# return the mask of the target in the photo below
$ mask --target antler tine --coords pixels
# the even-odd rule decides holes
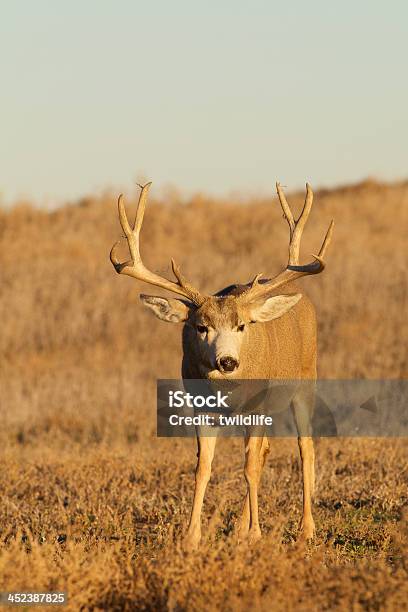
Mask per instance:
[[[304,205],[301,213],[299,217],[296,222],[296,226],[295,233],[299,233],[300,237],[306,224],[312,207],[313,201],[313,192],[311,186],[306,182],[306,193]]]
[[[138,248],[138,236],[133,232],[128,220],[125,207],[123,194],[120,194],[118,198],[118,211],[120,223],[123,231],[127,240],[133,263],[136,260],[140,259]]]
[[[144,265],[140,256],[139,243],[140,230],[142,226],[147,198],[148,191],[152,183],[148,183],[142,186],[136,213],[133,229],[131,227],[128,220],[122,194],[118,197],[118,213],[121,226],[126,238],[131,256],[131,260],[121,263],[117,256],[117,251],[120,241],[116,242],[113,246],[110,253],[110,259],[116,271],[181,295],[187,298],[197,305],[201,305],[206,298],[184,278],[173,260],[172,261],[172,267],[178,282],[176,283],[154,273],[147,269]]]
[[[324,259],[325,255],[327,249],[330,244],[332,237],[334,225],[334,220],[331,220],[329,227],[327,231],[323,242],[318,255],[317,258],[314,254],[315,259]]]
[[[258,273],[249,284],[250,284],[250,288],[254,287],[258,284],[259,280],[263,275],[263,273]]]
[[[276,188],[278,195],[279,201],[281,205],[284,215],[289,225],[290,231],[290,235],[291,237],[295,228],[295,221],[291,210],[284,193],[279,182],[276,182]]]
[[[120,194],[118,198],[118,213],[121,226],[126,238],[132,241],[131,234],[132,233],[128,221],[125,208],[123,202],[123,194]],[[110,252],[110,259],[115,269],[118,273],[122,273],[122,270],[128,266],[132,266],[133,261],[131,260],[121,263],[117,256],[117,250],[120,244],[121,240],[117,240],[113,245]]]
[[[178,281],[178,284],[186,290],[191,298],[194,302],[194,303],[198,304],[202,303],[203,299],[201,295],[187,280],[181,272],[180,268],[172,257],[171,262],[173,272]]]
[[[310,213],[313,202],[313,192],[309,183],[306,183],[306,193],[304,205],[302,211],[297,220],[295,220],[292,212],[281,187],[278,182],[276,185],[279,200],[290,228],[289,255],[289,265],[298,265],[299,263],[300,245],[302,234]]]
[[[135,234],[139,239],[139,236],[144,217],[145,209],[149,190],[153,182],[149,182],[144,185],[138,185],[141,189],[139,197],[135,218],[133,229]]]

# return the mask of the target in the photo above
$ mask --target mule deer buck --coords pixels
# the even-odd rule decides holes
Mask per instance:
[[[175,281],[171,281],[147,269],[142,262],[139,247],[139,239],[150,182],[142,187],[133,228],[129,224],[121,194],[118,200],[119,220],[128,243],[131,259],[121,264],[117,257],[118,242],[111,248],[110,259],[116,271],[182,296],[182,299],[140,295],[142,302],[162,321],[184,323],[182,373],[183,379],[274,379],[315,380],[317,351],[316,324],[314,307],[307,297],[298,292],[292,283],[301,277],[322,272],[325,266],[324,257],[331,239],[334,222],[331,221],[318,255],[308,265],[300,265],[299,256],[301,237],[312,206],[313,194],[311,187],[307,184],[305,202],[299,218],[295,219],[280,185],[276,184],[279,200],[290,231],[288,264],[282,272],[270,279],[260,280],[261,274],[257,274],[249,284],[233,285],[211,296],[203,295],[183,276],[175,261],[171,260]],[[303,479],[303,510],[302,529],[303,537],[309,539],[313,537],[315,529],[311,506],[314,487],[314,447],[309,424],[314,405],[313,383],[295,395],[291,401],[297,427]],[[261,535],[258,517],[258,487],[269,446],[268,437],[253,435],[247,431],[245,439],[245,464],[244,471],[247,488],[239,529],[240,538],[248,537],[250,542],[256,541]],[[217,437],[201,435],[197,429],[198,451],[193,505],[185,543],[187,548],[197,548],[201,537],[201,513],[206,486],[209,481]]]

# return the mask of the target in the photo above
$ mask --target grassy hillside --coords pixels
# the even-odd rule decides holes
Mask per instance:
[[[66,589],[70,597],[69,609],[229,609],[399,609],[408,598],[407,560],[408,457],[405,440],[317,440],[316,542],[305,549],[295,542],[301,507],[301,489],[296,440],[274,440],[262,482],[259,504],[264,540],[254,548],[235,545],[232,533],[244,491],[242,440],[220,440],[204,510],[208,536],[199,552],[186,556],[180,548],[180,533],[185,529],[192,497],[195,446],[192,440],[160,440],[155,437],[155,379],[180,376],[180,327],[157,322],[139,303],[138,293],[160,291],[114,273],[108,258],[109,249],[120,233],[114,198],[87,199],[48,214],[24,204],[0,213],[0,364],[2,465],[0,475],[0,590]],[[369,180],[357,186],[318,192],[302,246],[304,262],[316,251],[330,219],[336,218],[335,232],[324,274],[300,281],[317,306],[319,330],[319,376],[326,378],[406,378],[408,374],[407,272],[408,182],[385,186]],[[147,209],[141,246],[145,262],[153,269],[170,275],[170,256],[174,257],[187,277],[204,291],[213,292],[232,282],[246,282],[258,272],[273,273],[285,263],[288,231],[275,198],[238,203],[197,197],[185,205],[151,200]],[[303,193],[289,195],[293,207],[301,208]],[[135,202],[128,199],[128,209],[134,211]]]

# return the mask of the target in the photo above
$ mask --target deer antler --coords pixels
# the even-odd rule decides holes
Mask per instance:
[[[260,283],[259,280],[260,274],[258,274],[250,284],[248,289],[241,295],[242,299],[251,300],[257,299],[269,294],[288,282],[293,281],[303,276],[313,274],[319,274],[325,267],[324,257],[331,240],[334,224],[334,220],[332,220],[327,231],[318,255],[313,255],[314,261],[305,265],[299,265],[299,256],[301,239],[303,231],[310,213],[313,201],[313,193],[309,183],[306,184],[306,193],[305,202],[299,218],[295,220],[284,193],[278,181],[276,185],[277,192],[282,209],[289,226],[290,233],[288,262],[286,269],[273,278]]]
[[[205,298],[202,294],[189,283],[183,275],[173,259],[171,260],[173,272],[178,282],[171,281],[148,270],[144,265],[140,256],[139,243],[140,230],[142,226],[148,192],[152,182],[150,182],[141,187],[141,191],[137,208],[133,230],[131,227],[127,217],[122,193],[118,199],[118,210],[120,223],[126,238],[131,256],[131,259],[121,264],[116,255],[120,240],[115,243],[112,248],[110,254],[110,259],[116,271],[120,274],[125,274],[145,282],[162,288],[181,295],[198,306],[202,304]]]

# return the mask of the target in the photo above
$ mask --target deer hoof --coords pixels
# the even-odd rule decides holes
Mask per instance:
[[[313,521],[305,523],[301,525],[300,539],[304,541],[308,541],[312,540],[315,536],[315,525]]]
[[[262,535],[260,529],[256,529],[258,530],[250,530],[248,534],[247,540],[249,545],[253,545],[257,543],[262,537]]]
[[[183,550],[186,552],[191,552],[195,551],[199,548],[199,544],[201,539],[201,535],[192,534],[188,534],[184,537],[182,547],[183,545]]]

